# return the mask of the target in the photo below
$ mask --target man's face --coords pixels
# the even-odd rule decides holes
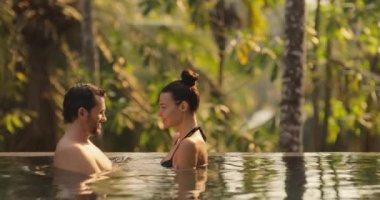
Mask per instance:
[[[165,92],[160,94],[159,103],[159,114],[158,114],[162,121],[164,125],[164,128],[175,127],[179,125],[183,119],[183,114],[180,110],[179,105],[177,105],[173,98],[171,93]]]
[[[87,120],[89,131],[91,135],[100,135],[102,130],[102,123],[106,122],[107,120],[105,113],[106,109],[105,105],[105,101],[104,97],[97,96],[95,97],[96,101],[96,106],[92,108],[88,116]]]

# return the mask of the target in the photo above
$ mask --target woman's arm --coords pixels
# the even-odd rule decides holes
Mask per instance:
[[[176,170],[191,169],[195,169],[196,167],[198,158],[196,144],[195,142],[189,139],[185,139],[181,144],[177,152],[176,157],[177,158],[175,164],[174,162],[174,167]]]

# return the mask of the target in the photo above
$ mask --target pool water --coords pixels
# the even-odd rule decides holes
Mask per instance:
[[[0,199],[342,199],[380,199],[380,154],[376,153],[314,153],[294,154],[272,153],[240,153],[210,154],[209,159],[209,165],[207,169],[179,172],[161,167],[159,163],[164,153],[106,153],[117,166],[115,170],[107,174],[101,174],[89,177],[57,170],[52,167],[52,153],[41,153],[9,154],[1,153],[0,158]]]

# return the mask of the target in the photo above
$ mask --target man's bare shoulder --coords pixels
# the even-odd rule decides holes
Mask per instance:
[[[73,156],[78,156],[80,157],[85,156],[85,152],[83,147],[84,146],[80,144],[75,142],[69,141],[66,139],[62,138],[58,143],[56,147],[55,153],[55,157],[59,156],[63,156],[67,157],[68,155]]]
[[[55,152],[55,156],[64,155],[73,154],[77,154],[81,155],[84,154],[83,149],[81,146],[81,145],[73,143],[74,144],[65,144],[57,145],[56,151]]]
[[[64,141],[60,141],[57,146],[54,157],[54,166],[61,169],[87,174],[95,173],[101,171],[97,166],[95,159],[86,151],[84,145],[77,143],[68,143]]]

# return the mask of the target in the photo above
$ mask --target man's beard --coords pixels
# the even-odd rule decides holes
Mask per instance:
[[[98,132],[98,129],[94,128],[96,129],[92,129],[90,133],[90,134],[95,136],[100,135],[100,129]]]
[[[91,135],[95,135],[96,136],[101,135],[101,131],[102,131],[99,127],[99,130],[97,126],[94,127],[89,130],[91,130],[90,134],[91,132]]]
[[[97,136],[101,134],[101,128],[98,128],[98,123],[94,122],[90,119],[89,120],[89,126],[90,134],[94,136]]]

